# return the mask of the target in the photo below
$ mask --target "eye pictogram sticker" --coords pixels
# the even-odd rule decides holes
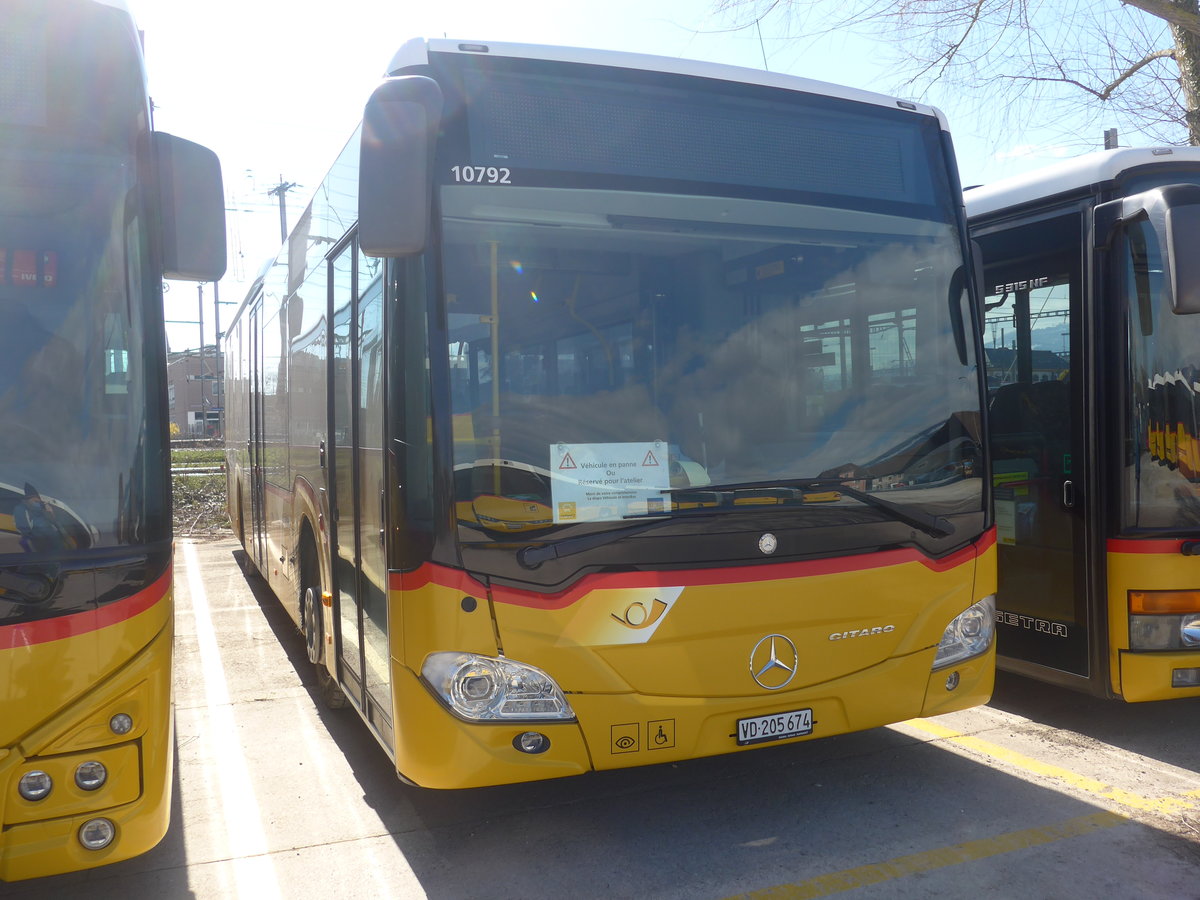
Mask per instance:
[[[640,730],[638,722],[611,726],[611,752],[615,754],[637,752],[640,748]]]

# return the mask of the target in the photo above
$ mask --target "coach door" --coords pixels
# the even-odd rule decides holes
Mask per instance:
[[[263,372],[260,294],[250,306],[249,327],[250,353],[251,354],[249,395],[250,401],[250,423],[248,445],[250,480],[250,510],[251,532],[247,550],[252,556],[255,564],[262,573],[267,573],[265,505],[265,454]]]
[[[340,637],[339,652],[344,684],[385,743],[391,745],[392,737],[387,608],[387,572],[384,545],[385,490],[383,440],[385,368],[382,281],[377,275],[380,262],[357,254],[356,246],[349,242],[330,263],[332,341],[330,347],[331,445],[331,498],[334,522],[334,589]]]
[[[1087,462],[1081,437],[1085,428],[1082,317],[1082,219],[1078,211],[1008,228],[974,234],[984,252],[986,305],[984,342],[989,394],[989,417],[999,574],[997,649],[1007,667],[1019,670],[1030,664],[1059,671],[1065,679],[1089,675],[1088,630],[1091,626],[1086,598],[1084,493],[1082,487]]]

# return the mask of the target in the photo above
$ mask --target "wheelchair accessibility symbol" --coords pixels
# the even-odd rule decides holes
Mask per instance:
[[[668,719],[647,722],[647,749],[652,750],[658,750],[674,748],[675,744],[675,720]]]

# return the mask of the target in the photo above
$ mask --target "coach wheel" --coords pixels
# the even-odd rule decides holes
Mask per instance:
[[[323,617],[321,613],[321,600],[318,590],[312,586],[305,590],[304,601],[303,624],[309,660],[318,666],[321,662],[323,647]]]
[[[316,670],[319,696],[323,704],[329,709],[341,709],[347,705],[347,697],[321,660],[323,655],[323,618],[320,593],[317,588],[310,587],[305,590],[303,605],[303,627],[309,660],[314,664]]]

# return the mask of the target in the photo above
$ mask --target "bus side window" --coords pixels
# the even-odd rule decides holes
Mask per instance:
[[[1129,297],[1137,302],[1137,318],[1142,335],[1148,337],[1154,333],[1153,320],[1154,299],[1160,294],[1162,269],[1159,250],[1154,233],[1145,219],[1131,223],[1127,230],[1126,239],[1128,254],[1126,260]]]

